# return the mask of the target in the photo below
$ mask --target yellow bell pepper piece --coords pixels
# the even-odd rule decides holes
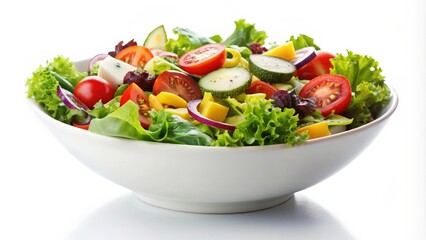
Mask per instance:
[[[213,95],[209,92],[205,92],[203,96],[203,98],[198,107],[198,111],[201,112],[202,112],[205,107],[209,101],[215,101]]]
[[[296,54],[294,46],[292,41],[289,41],[282,45],[274,48],[262,54],[264,54],[265,55],[277,57],[281,58],[285,60],[290,61],[296,57]]]
[[[165,108],[164,110],[167,112],[169,112],[175,115],[182,117],[183,119],[190,120],[191,118],[187,110],[187,108]]]
[[[171,106],[177,108],[185,108],[187,107],[187,103],[184,99],[177,95],[172,93],[163,91],[156,95],[157,98],[162,105],[167,107]]]
[[[220,122],[224,122],[226,118],[229,108],[218,103],[211,101],[209,101],[204,108],[200,113],[207,118]]]
[[[316,123],[299,128],[296,132],[299,134],[303,133],[303,132],[307,131],[308,135],[309,135],[309,139],[312,139],[327,136],[331,134],[329,130],[327,122],[323,122],[325,121],[317,123]]]
[[[246,59],[242,58],[240,59],[240,63],[237,65],[243,67],[247,69],[249,69],[249,63]]]
[[[229,48],[226,48],[226,52],[231,54],[232,56],[232,58],[226,58],[226,60],[223,66],[229,68],[229,67],[233,67],[237,66],[240,62],[241,58],[241,54],[237,51],[233,49]]]
[[[156,96],[152,94],[150,94],[148,98],[149,102],[149,104],[154,110],[158,112],[159,111],[164,108],[163,107],[162,105]]]

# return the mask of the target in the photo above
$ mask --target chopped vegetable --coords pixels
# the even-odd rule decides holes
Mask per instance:
[[[196,100],[193,100],[188,103],[188,112],[194,120],[198,121],[207,125],[210,126],[218,128],[227,130],[232,131],[235,129],[235,126],[233,125],[214,120],[204,116],[199,112],[197,108],[201,101],[200,99]]]
[[[161,25],[151,31],[146,38],[143,45],[148,48],[152,49],[161,50],[165,50],[165,46],[167,42],[167,35],[165,30],[164,25]]]
[[[371,57],[363,55],[355,54],[351,51],[347,51],[347,55],[338,54],[335,59],[331,60],[333,67],[330,72],[332,73],[344,75],[349,79],[354,95],[344,115],[350,118],[354,118],[353,123],[348,127],[351,128],[358,127],[375,119],[379,110],[383,108],[390,98],[390,91],[384,84],[385,77],[380,73],[382,72],[378,62]]]
[[[296,94],[294,90],[287,91],[285,90],[279,90],[270,97],[273,101],[273,105],[274,107],[278,107],[282,109],[287,108],[294,108],[296,112],[300,116],[298,117],[303,118],[308,115],[315,111],[316,105],[315,99],[313,98],[303,98]]]
[[[235,21],[235,29],[227,38],[217,35],[206,37],[188,29],[178,27],[172,30],[177,38],[167,38],[165,27],[161,25],[150,32],[141,47],[133,39],[127,43],[120,41],[112,52],[98,54],[89,60],[88,69],[90,78],[86,72],[80,72],[70,60],[60,56],[38,68],[27,81],[27,95],[41,105],[50,116],[78,128],[105,135],[139,140],[207,146],[245,146],[279,144],[295,145],[313,139],[360,126],[374,120],[390,99],[390,90],[386,87],[379,65],[372,57],[355,54],[348,50],[346,56],[320,50],[311,37],[303,34],[293,36],[281,46],[274,43],[265,46],[266,32],[255,29],[255,25],[241,20]]]
[[[32,77],[27,79],[26,84],[27,88],[27,97],[32,98],[52,117],[64,123],[71,123],[75,115],[81,114],[79,110],[71,109],[64,105],[62,101],[57,94],[57,90],[59,87],[59,81],[52,75],[52,71],[57,73],[66,78],[74,85],[86,76],[86,74],[79,72],[71,61],[67,58],[58,55],[52,62],[47,62],[46,66],[40,66],[33,72]]]
[[[260,79],[266,82],[271,83],[281,83],[289,81],[293,76],[293,74],[296,68],[292,63],[283,59],[277,57],[269,56],[258,54],[254,54],[249,57],[249,69],[252,73],[254,75]]]
[[[231,68],[221,68],[217,70],[211,72],[199,80],[198,84],[203,92],[209,92],[216,98],[220,98],[235,97],[243,93],[247,90],[250,85],[251,81],[251,76],[248,70],[242,67],[235,67]]]
[[[306,47],[301,49],[300,49],[295,52],[295,57],[292,61],[292,62],[296,67],[298,69],[302,67],[308,63],[316,57],[316,51],[314,47]]]
[[[329,129],[328,126],[327,122],[318,122],[320,123],[316,123],[312,124],[302,127],[297,130],[297,133],[302,133],[306,131],[309,137],[309,139],[313,139],[322,137],[327,136],[331,134]]]
[[[164,91],[161,91],[156,97],[161,104],[170,107],[170,106],[176,108],[185,108],[187,107],[187,103],[184,99],[177,95],[176,94]]]
[[[292,41],[289,41],[284,44],[271,49],[264,53],[264,55],[278,57],[288,61],[292,61],[296,56],[296,52]]]

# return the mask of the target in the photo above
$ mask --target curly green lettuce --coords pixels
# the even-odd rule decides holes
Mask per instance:
[[[343,75],[348,78],[351,84],[352,91],[354,95],[347,110],[342,114],[349,118],[353,118],[353,122],[349,126],[349,128],[355,128],[370,122],[375,119],[378,112],[380,110],[386,105],[390,98],[390,90],[384,83],[385,79],[383,75],[381,74],[382,70],[376,60],[369,56],[355,54],[351,51],[347,51],[347,55],[337,54],[336,58],[330,60],[332,61],[333,67],[330,71],[330,73]]]
[[[213,131],[217,140],[212,144],[215,146],[248,146],[259,145],[259,146],[285,143],[290,146],[303,143],[307,140],[307,135],[305,134],[300,135],[296,133],[299,118],[295,113],[295,109],[284,109],[273,107],[271,100],[261,99],[252,99],[241,109],[244,109],[243,114],[245,121],[237,125],[235,130],[232,133],[226,130],[220,131]]]
[[[59,83],[51,71],[55,72],[65,78],[75,86],[78,82],[87,75],[78,71],[73,63],[67,58],[59,56],[52,61],[46,63],[46,66],[40,66],[32,73],[32,77],[27,79],[26,83],[27,89],[27,98],[33,98],[49,115],[58,120],[65,123],[70,123],[74,117],[81,115],[81,111],[77,110],[72,110],[65,106],[57,94],[57,90],[59,86]]]

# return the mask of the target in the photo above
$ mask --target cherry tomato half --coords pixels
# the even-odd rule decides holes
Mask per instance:
[[[330,114],[334,111],[335,114],[340,114],[344,112],[348,106],[351,100],[351,86],[349,80],[345,77],[341,75],[335,74],[326,74],[317,77],[309,81],[299,92],[299,96],[303,98],[314,98],[318,109],[324,117]]]
[[[256,81],[252,81],[251,85],[246,91],[247,94],[261,93],[265,93],[266,95],[266,99],[270,99],[272,95],[276,93],[277,92],[277,88],[276,88],[270,84],[260,80]]]
[[[89,76],[79,82],[75,87],[73,93],[77,99],[78,99],[91,109],[93,109],[94,105],[100,100],[104,103],[106,103],[111,100],[114,96],[115,91],[113,86],[107,81],[100,77],[96,76]]]
[[[80,123],[72,122],[72,126],[86,130],[88,130],[90,125],[90,123]]]
[[[184,99],[188,102],[195,99],[202,99],[202,94],[201,90],[196,81],[187,75],[183,73],[175,71],[169,71],[164,72],[158,76],[153,86],[153,94],[156,95],[163,91],[173,93],[179,96]]]
[[[123,93],[120,100],[120,106],[124,105],[127,101],[131,100],[139,106],[139,120],[143,128],[149,128],[151,121],[149,117],[149,110],[151,109],[148,98],[145,93],[136,83],[132,83]]]
[[[139,46],[135,45],[133,46],[127,47],[123,49],[117,54],[115,58],[121,60],[130,64],[136,67],[143,67],[149,60],[153,58],[153,55],[151,51],[147,48],[143,46]]]
[[[333,66],[329,60],[336,57],[332,54],[328,52],[322,51],[317,51],[317,54],[315,58],[314,58],[309,62],[300,68],[296,70],[297,71],[293,74],[300,79],[305,80],[310,80],[318,76],[325,74],[329,74],[330,70]]]
[[[204,75],[223,66],[226,60],[226,53],[225,46],[221,44],[207,44],[184,54],[181,56],[178,62],[181,68],[189,73],[197,75]]]

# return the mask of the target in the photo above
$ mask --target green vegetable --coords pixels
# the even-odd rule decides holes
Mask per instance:
[[[258,43],[263,45],[265,40],[267,36],[265,32],[256,30],[255,25],[253,24],[246,23],[244,19],[235,22],[235,30],[227,39],[223,41],[222,37],[218,35],[215,35],[209,38],[200,35],[186,28],[177,27],[172,30],[178,37],[177,39],[169,38],[166,44],[166,50],[177,54],[180,56],[189,51],[210,43],[222,43],[228,46],[235,45],[231,48],[235,48],[235,46],[244,47],[248,47],[252,43]],[[243,57],[247,59],[250,50],[242,48],[240,51]]]
[[[153,49],[165,50],[165,45],[167,41],[167,35],[165,30],[164,25],[161,25],[151,31],[146,38],[143,45],[144,46],[148,48]]]
[[[152,122],[149,128],[150,135],[152,139],[156,141],[172,143],[193,145],[208,146],[212,144],[213,140],[210,136],[204,133],[199,129],[192,123],[178,116],[162,110],[158,112],[152,111],[151,110],[150,114]]]
[[[87,77],[87,73],[83,72],[80,72],[76,67],[74,63],[68,58],[62,57],[63,56],[58,56],[51,62],[47,64],[46,68],[54,72],[55,72],[67,80],[74,86],[84,78]]]
[[[219,131],[213,129],[210,134],[214,134],[217,140],[212,144],[216,146],[234,146],[257,145],[265,145],[285,143],[291,146],[302,143],[307,140],[307,134],[297,135],[296,133],[298,118],[295,114],[295,109],[283,109],[271,106],[273,101],[259,98],[247,98],[251,101],[244,103],[247,104],[239,109],[244,109],[243,115],[245,119],[245,121],[235,127],[237,128],[232,132],[225,130],[219,132]]]
[[[188,73],[179,67],[175,64],[167,60],[170,60],[159,56],[155,56],[145,64],[144,68],[149,74],[158,76],[159,75],[164,72],[168,70],[174,70],[188,74]]]
[[[171,143],[195,145],[204,145],[209,146],[213,141],[211,137],[204,133],[191,123],[173,114],[163,111],[156,112],[154,111],[150,111],[151,123],[151,127],[147,130],[141,127],[138,114],[139,107],[131,101],[129,101],[122,106],[102,119],[92,119],[89,130],[96,133],[109,136],[119,137],[140,140],[163,142]]]
[[[263,31],[260,31],[256,30],[255,25],[253,24],[246,23],[244,19],[239,19],[241,20],[235,21],[235,29],[233,33],[225,40],[222,42],[226,45],[238,45],[236,46],[246,47],[253,43],[258,43],[262,45],[263,45],[266,38],[267,38],[267,34]]]
[[[293,77],[293,73],[296,71],[296,67],[290,62],[280,58],[276,57],[259,54],[254,54],[249,57],[249,68],[251,73],[263,81],[270,83],[284,83],[288,81]]]
[[[200,35],[186,28],[177,27],[173,29],[173,32],[178,35],[178,39],[175,39],[169,38],[165,46],[166,50],[178,54],[179,57],[185,53],[192,50],[207,44],[212,43],[216,43],[215,41],[210,38],[207,38]]]
[[[247,47],[242,46],[242,47],[235,45],[229,45],[228,47],[235,50],[239,52],[243,58],[247,60],[252,53],[252,51]]]
[[[91,76],[97,76],[98,74],[99,69],[100,65],[100,63],[103,61],[98,61],[93,65],[92,69],[90,69],[88,74]]]
[[[382,71],[377,61],[375,61],[372,57],[355,54],[351,51],[347,51],[347,55],[339,54],[333,59],[331,61],[334,67],[330,71],[330,73],[343,75],[349,79],[354,95],[349,106],[343,115],[347,116],[349,118],[354,118],[353,122],[348,128],[354,128],[362,125],[374,120],[378,111],[386,105],[390,98],[390,91],[384,83],[385,78],[381,74]]]
[[[250,72],[246,69],[242,67],[232,67],[230,68],[220,68],[216,70],[209,73],[200,79],[198,83],[200,88],[204,92],[209,92],[216,98],[220,98],[235,97],[243,93],[250,87],[251,81],[251,76]]]
[[[53,71],[50,71],[51,74],[55,77],[58,82],[60,86],[61,87],[71,92],[72,93],[74,89],[74,86],[66,79],[60,75]]]
[[[353,121],[353,119],[349,118],[346,117],[341,115],[331,114],[326,117],[322,116],[320,111],[316,109],[316,111],[300,120],[299,125],[299,127],[315,123],[323,122],[323,121],[327,122],[328,126],[341,126],[350,125]]]
[[[32,73],[32,77],[27,79],[26,84],[27,88],[27,97],[32,98],[42,107],[44,108],[48,115],[64,123],[71,123],[74,117],[81,115],[81,111],[77,110],[72,110],[65,106],[57,94],[57,90],[59,86],[59,83],[57,79],[52,73],[52,71],[69,80],[73,84],[78,82],[87,75],[78,71],[73,63],[67,58],[58,55],[52,62],[47,62],[45,67],[40,66]]]
[[[96,118],[104,118],[104,117],[118,109],[120,106],[120,100],[121,96],[115,96],[114,98],[105,104],[102,103],[102,101],[99,101],[95,104],[93,109],[91,110],[87,110],[88,114]]]
[[[314,39],[306,35],[302,34],[301,34],[296,37],[292,36],[290,37],[290,41],[292,41],[294,46],[295,50],[298,50],[309,46],[313,47],[317,50],[320,50],[320,47],[314,43]]]

